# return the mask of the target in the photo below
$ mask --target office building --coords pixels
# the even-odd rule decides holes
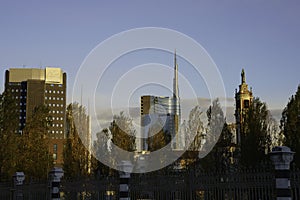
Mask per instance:
[[[141,139],[137,141],[137,151],[143,151],[147,150],[147,137],[152,136],[151,133],[149,136],[149,128],[154,125],[159,126],[168,134],[170,134],[172,141],[171,145],[172,149],[179,149],[180,139],[178,132],[180,121],[181,112],[180,107],[179,89],[178,82],[178,66],[176,58],[176,53],[175,51],[174,60],[174,67],[173,90],[173,97],[164,97],[160,96],[146,95],[141,97]]]
[[[53,156],[55,166],[60,166],[63,162],[63,145],[65,138],[65,121],[66,99],[66,73],[63,73],[62,69],[46,67],[45,69],[27,68],[11,68],[5,72],[5,90],[10,90],[13,98],[16,99],[19,107],[19,133],[22,134],[22,131],[26,124],[26,122],[32,115],[35,107],[41,105],[47,105],[50,110],[50,114],[52,117],[53,123],[48,132],[48,137],[50,138],[49,149]]]

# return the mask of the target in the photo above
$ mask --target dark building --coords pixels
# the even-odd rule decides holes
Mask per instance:
[[[53,155],[54,161],[56,166],[61,166],[63,162],[63,148],[65,137],[65,125],[66,95],[66,73],[63,73],[62,69],[58,68],[52,68],[46,67],[45,69],[25,68],[12,68],[6,71],[5,78],[5,90],[9,90],[13,98],[17,100],[19,108],[19,133],[22,134],[22,131],[26,124],[26,121],[31,117],[35,107],[41,105],[48,105],[53,121],[53,123],[48,132],[50,140],[49,147],[50,151]]]

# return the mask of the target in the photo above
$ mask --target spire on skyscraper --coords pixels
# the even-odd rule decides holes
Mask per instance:
[[[176,50],[175,48],[174,57],[174,72],[173,87],[173,97],[175,98],[179,98],[179,94],[178,81],[178,67],[176,55]]]

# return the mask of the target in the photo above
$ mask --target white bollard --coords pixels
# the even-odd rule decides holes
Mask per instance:
[[[119,199],[122,200],[130,200],[129,185],[129,183],[130,175],[133,169],[133,166],[131,162],[129,161],[121,161],[118,165],[119,172],[120,176],[119,195]]]
[[[277,200],[290,200],[292,199],[291,194],[290,173],[290,163],[293,159],[294,152],[291,151],[289,147],[283,146],[277,146],[272,149],[272,152],[270,152],[270,157],[273,162],[275,166],[276,189],[276,192]]]
[[[23,200],[23,192],[22,190],[23,182],[25,179],[25,177],[24,172],[16,172],[13,176],[14,188],[14,192],[13,199],[16,200]]]
[[[55,167],[49,172],[50,190],[50,199],[53,200],[60,200],[60,191],[59,191],[61,179],[64,173],[62,169],[62,168]]]

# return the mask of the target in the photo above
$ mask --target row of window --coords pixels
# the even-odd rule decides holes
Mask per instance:
[[[63,97],[59,98],[61,97],[47,97],[46,95],[45,99],[48,100],[46,99],[53,100],[59,100],[63,101],[65,99]]]
[[[62,90],[45,90],[45,93],[62,94],[64,94],[64,91]],[[27,89],[11,89],[11,92],[27,92]]]
[[[51,107],[51,106],[54,107],[63,107],[63,104],[47,104]]]
[[[48,131],[48,133],[57,134],[62,134],[63,133],[62,129],[61,131],[57,131],[56,129],[56,131],[52,130],[53,131]]]
[[[63,127],[63,124],[52,124],[52,127],[56,127],[54,126],[59,127]]]
[[[56,85],[54,84],[50,84],[51,87],[54,87]],[[60,84],[57,86],[61,87],[64,85]]]
[[[53,110],[48,112],[51,113],[56,114],[54,113],[59,114],[59,113],[63,114],[63,111],[62,110],[58,111],[57,109],[57,111]]]
[[[56,94],[54,93],[58,94],[62,94],[65,92],[62,90],[48,90],[50,91],[46,90],[45,89],[45,93],[52,93]]]
[[[12,98],[19,99],[19,98],[21,99],[25,98],[23,99],[26,99],[26,96],[19,96],[21,97],[17,96],[13,96]]]
[[[28,90],[24,89],[25,90],[21,89],[20,90],[18,89],[11,89],[11,92],[20,92],[18,91],[22,92],[26,92]]]
[[[51,119],[56,120],[54,119],[59,120],[63,120],[63,117],[55,117],[57,118],[54,117]]]

